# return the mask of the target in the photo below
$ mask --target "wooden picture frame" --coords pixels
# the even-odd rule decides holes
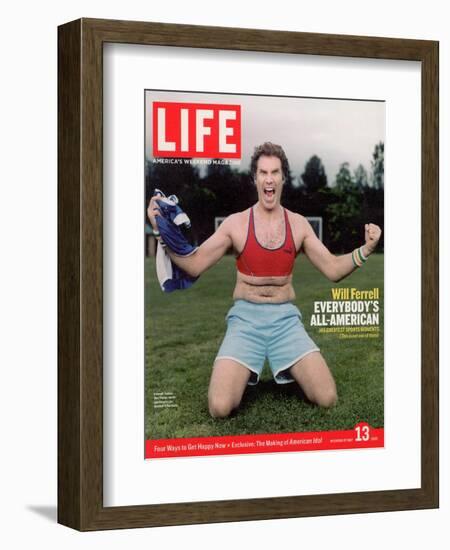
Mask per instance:
[[[438,42],[429,41],[334,35],[90,19],[82,19],[60,26],[58,34],[58,304],[58,522],[82,531],[106,529],[173,525],[434,508],[438,506],[438,152]],[[422,257],[421,460],[421,487],[416,489],[247,499],[241,500],[107,507],[103,506],[103,430],[102,347],[103,309],[102,282],[103,272],[102,249],[102,136],[103,46],[105,42],[215,49],[417,61],[421,62],[422,100]]]

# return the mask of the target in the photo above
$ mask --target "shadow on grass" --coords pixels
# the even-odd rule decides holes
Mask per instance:
[[[241,411],[250,407],[255,403],[265,397],[268,398],[275,400],[274,401],[286,399],[296,399],[304,402],[309,405],[313,405],[307,398],[300,386],[294,382],[285,384],[278,384],[272,379],[268,380],[259,381],[257,385],[252,386],[248,386],[243,396],[239,409]]]

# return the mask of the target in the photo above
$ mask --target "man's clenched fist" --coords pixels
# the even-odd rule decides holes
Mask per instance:
[[[375,249],[378,243],[381,236],[381,231],[380,227],[374,224],[370,223],[365,225],[365,239],[366,247],[371,254]]]

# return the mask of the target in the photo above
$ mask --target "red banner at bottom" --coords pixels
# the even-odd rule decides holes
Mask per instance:
[[[351,430],[278,434],[241,435],[233,436],[207,437],[170,439],[147,440],[145,448],[145,458],[159,458],[220,455],[305,451],[384,447],[384,428],[371,428],[367,423],[359,423]]]

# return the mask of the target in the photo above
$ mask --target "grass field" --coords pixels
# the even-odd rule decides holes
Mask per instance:
[[[226,329],[225,316],[232,303],[231,299],[235,278],[235,265],[233,256],[227,256],[199,279],[191,289],[167,294],[161,291],[156,278],[154,259],[146,259],[145,320],[146,394],[146,439],[269,433],[318,431],[353,428],[358,421],[366,421],[373,427],[384,426],[383,309],[383,254],[372,256],[365,266],[337,285],[329,282],[314,269],[304,257],[299,257],[294,274],[294,285],[297,295],[296,304],[302,312],[305,328],[320,348],[336,380],[339,399],[336,408],[324,410],[308,402],[295,384],[276,385],[267,366],[258,385],[247,388],[241,405],[236,414],[226,419],[212,419],[208,414],[207,391],[212,365]],[[343,339],[337,334],[322,334],[317,327],[309,327],[314,300],[331,300],[331,290],[333,286],[367,289],[380,287],[380,336],[376,338]],[[172,406],[156,407],[163,399]]]

